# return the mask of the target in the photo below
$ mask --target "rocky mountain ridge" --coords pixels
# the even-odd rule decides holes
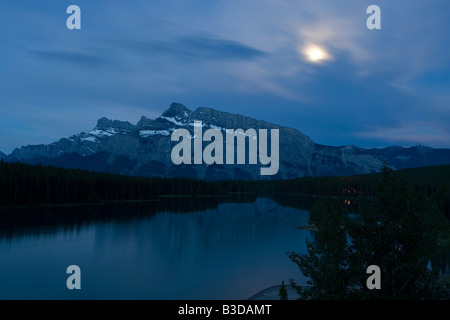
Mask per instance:
[[[157,119],[149,119],[143,116],[135,126],[127,121],[112,120],[105,118],[99,119],[94,129],[87,133],[83,132],[47,145],[31,145],[16,149],[9,155],[3,157],[8,161],[19,161],[34,164],[54,165],[69,168],[77,168],[140,176],[187,177],[211,180],[234,179],[286,179],[310,176],[338,176],[370,173],[380,171],[384,162],[397,169],[419,166],[446,164],[450,164],[450,149],[435,149],[419,146],[410,148],[392,147],[381,149],[365,149],[354,146],[333,147],[316,144],[308,136],[297,130],[235,114],[228,113],[209,108],[198,108],[193,111],[178,103],[174,103]],[[235,165],[174,165],[171,160],[171,151],[176,142],[171,142],[171,135],[174,130],[181,128],[193,133],[194,121],[202,121],[203,132],[209,129],[217,129],[223,132],[227,129],[279,129],[280,142],[279,151],[279,172],[274,176],[261,176],[259,172],[260,165]]]

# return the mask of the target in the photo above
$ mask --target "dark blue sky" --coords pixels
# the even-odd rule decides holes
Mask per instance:
[[[208,107],[252,117],[299,129],[318,143],[333,145],[355,144],[362,147],[380,147],[390,145],[410,146],[419,143],[435,147],[450,147],[450,2],[446,0],[314,0],[208,0],[166,0],[162,1],[76,0],[68,1],[0,0],[0,150],[9,154],[15,147],[30,144],[50,143],[60,138],[92,129],[100,117],[137,122],[142,115],[152,118],[159,116],[174,101],[184,103],[188,108]],[[82,30],[67,30],[66,25],[66,8],[72,4],[80,5],[82,12]],[[373,4],[380,5],[382,12],[382,30],[366,29],[367,7]],[[319,59],[312,62],[310,55]]]

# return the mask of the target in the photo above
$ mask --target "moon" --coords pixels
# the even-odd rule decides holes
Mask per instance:
[[[309,58],[311,61],[316,62],[317,62],[323,59],[324,54],[322,50],[318,49],[313,49],[308,52]]]
[[[316,45],[311,45],[306,47],[302,50],[303,54],[307,61],[318,64],[331,59],[331,55],[323,48]]]

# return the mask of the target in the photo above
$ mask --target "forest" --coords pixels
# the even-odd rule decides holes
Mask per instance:
[[[211,181],[180,178],[164,178],[158,177],[146,178],[88,171],[76,169],[65,169],[56,167],[18,163],[8,163],[1,160],[0,165],[0,207],[17,206],[37,206],[83,204],[93,204],[122,201],[145,201],[157,199],[163,196],[227,196],[231,194],[249,194],[279,198],[286,196],[338,197],[350,204],[361,197],[374,197],[376,192],[376,181],[380,178],[380,173],[355,176],[331,177],[308,177],[289,180],[267,181]],[[398,177],[404,181],[413,192],[424,194],[429,199],[438,203],[443,213],[450,219],[450,166],[436,166],[394,171]]]

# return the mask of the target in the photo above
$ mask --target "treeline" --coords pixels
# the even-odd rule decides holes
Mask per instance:
[[[290,180],[268,181],[258,183],[258,193],[270,195],[284,195],[330,197],[337,197],[356,200],[361,197],[376,197],[377,186],[382,173],[374,173],[365,175],[337,177],[315,177],[301,178]],[[450,219],[450,165],[443,166],[426,167],[393,171],[399,177],[412,192],[438,204],[442,212]]]
[[[339,177],[308,177],[289,180],[267,181],[260,183],[258,188],[260,193],[272,194],[299,195],[330,196],[358,197],[359,195],[370,196],[374,195],[375,191],[374,187],[378,175],[360,175],[362,176]]]
[[[110,201],[134,201],[155,199],[165,195],[190,195],[194,196],[205,195],[253,194],[269,196],[300,196],[341,197],[345,199],[356,199],[360,197],[370,197],[375,195],[380,174],[374,174],[344,177],[331,177],[301,178],[289,180],[267,181],[210,181],[181,178],[145,178],[94,172],[75,169],[66,169],[36,165],[30,165],[19,163],[8,163],[0,162],[0,206],[23,205],[42,205],[84,203],[98,203]],[[450,166],[438,166],[395,171],[397,175],[408,184],[414,192],[423,194],[439,203],[443,212],[450,218]]]
[[[188,179],[143,178],[86,171],[75,169],[66,169],[36,165],[30,165],[19,163],[6,163],[0,162],[0,205],[4,206],[19,205],[40,205],[86,203],[98,203],[106,201],[131,201],[155,199],[162,195],[220,195],[226,193],[219,184],[196,180]]]
[[[380,173],[363,175],[335,177],[308,177],[289,180],[267,181],[259,183],[259,191],[263,193],[299,194],[325,196],[336,196],[357,197],[362,196],[366,197],[374,196],[377,190],[376,185],[380,177]],[[395,174],[416,192],[422,191],[429,195],[435,194],[442,191],[450,191],[450,166],[436,166],[410,169],[406,169],[395,171]]]

